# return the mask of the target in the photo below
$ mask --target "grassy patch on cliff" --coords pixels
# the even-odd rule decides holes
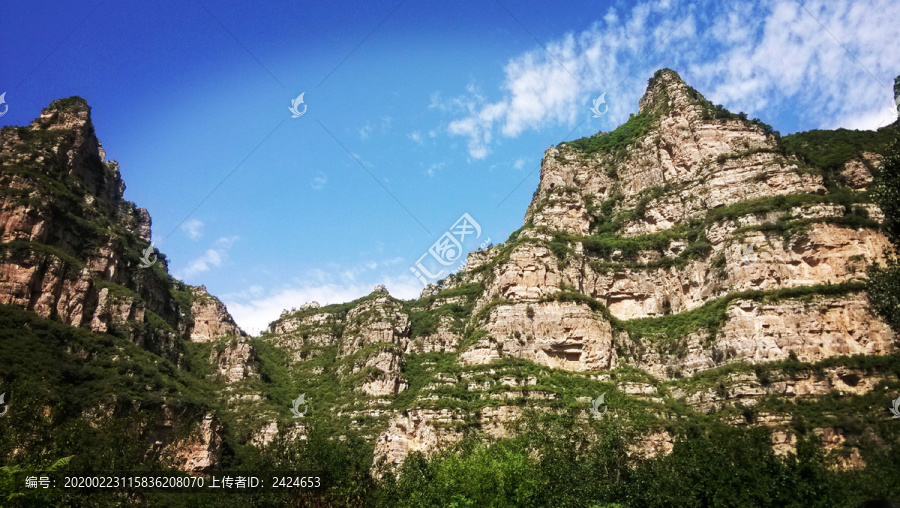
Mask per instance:
[[[210,386],[189,372],[178,368],[172,363],[124,339],[110,335],[92,333],[86,330],[39,318],[33,313],[5,305],[0,305],[0,357],[8,360],[0,365],[0,378],[6,383],[27,391],[30,395],[49,398],[55,411],[71,415],[98,403],[114,400],[116,404],[127,405],[135,402],[145,405],[157,405],[163,403],[174,406],[203,406],[210,397]]]
[[[866,131],[842,129],[832,130],[814,130],[792,134],[783,137],[781,142],[786,151],[796,154],[808,163],[825,170],[836,170],[847,161],[858,156],[864,152],[883,154],[890,142],[896,134],[896,129],[886,128],[875,131]]]
[[[601,153],[620,154],[630,145],[643,137],[654,128],[657,120],[656,116],[644,113],[632,114],[628,121],[624,123],[609,133],[600,133],[593,136],[581,138],[563,143],[577,149],[587,154]]]
[[[885,214],[885,219],[883,229],[896,248],[900,242],[900,135],[891,144],[885,155],[883,166],[876,176],[873,188],[874,198]],[[900,334],[900,262],[894,257],[885,267],[871,266],[868,271],[869,279],[867,288],[873,309],[896,331]],[[895,86],[900,86],[899,78]]]
[[[710,337],[714,337],[725,320],[728,306],[735,300],[747,299],[762,302],[773,302],[786,299],[810,299],[820,296],[838,296],[865,289],[864,283],[858,282],[848,282],[850,283],[803,286],[773,290],[757,290],[734,292],[722,298],[709,302],[698,308],[670,315],[619,321],[619,325],[634,339],[644,337],[670,341],[683,339],[692,333],[703,330],[707,331]]]
[[[55,257],[72,269],[72,275],[74,276],[83,269],[84,263],[73,256],[68,254],[57,248],[46,244],[35,242],[17,240],[0,244],[0,255],[5,260],[23,260],[34,253],[40,253]]]
[[[210,409],[214,396],[212,385],[186,367],[195,365],[194,360],[186,361],[181,367],[122,338],[68,326],[8,305],[0,305],[0,377],[8,413],[3,418],[3,429],[0,433],[0,464],[4,471],[46,469],[62,458],[71,457],[61,471],[157,471],[166,469],[158,454],[150,452],[151,437],[170,433],[176,435]],[[56,491],[52,505],[79,505],[79,497]],[[174,417],[175,428],[160,428],[162,407],[167,407]],[[9,488],[21,489],[21,485],[0,485],[4,501]]]
[[[484,286],[479,283],[467,283],[418,300],[403,302],[404,311],[408,313],[410,320],[410,339],[416,338],[436,333],[442,317],[447,316],[452,318],[454,331],[461,332],[465,321],[471,314],[476,298],[484,292]],[[439,300],[451,300],[462,300],[443,304],[435,308],[435,303]]]

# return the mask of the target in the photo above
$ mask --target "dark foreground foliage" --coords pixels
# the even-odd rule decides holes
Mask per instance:
[[[524,507],[629,506],[820,506],[825,507],[856,506],[869,499],[900,499],[900,482],[895,473],[900,467],[898,456],[885,451],[871,455],[865,471],[838,472],[829,468],[815,437],[802,436],[797,444],[797,454],[779,458],[773,451],[766,428],[735,428],[722,424],[689,427],[678,439],[670,455],[644,460],[628,452],[632,440],[621,427],[622,422],[584,423],[571,416],[545,416],[532,420],[531,428],[518,437],[493,443],[470,441],[430,459],[417,454],[408,459],[396,478],[382,484],[380,504],[395,506],[520,506]],[[595,432],[594,442],[587,438]]]

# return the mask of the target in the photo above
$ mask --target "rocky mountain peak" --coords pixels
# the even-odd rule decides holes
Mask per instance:
[[[32,123],[32,127],[51,130],[60,129],[69,129],[86,130],[93,133],[93,125],[91,121],[91,109],[86,100],[77,96],[73,96],[68,98],[54,100],[48,107],[43,109],[39,117]]]
[[[30,125],[0,129],[0,184],[7,189],[0,201],[0,304],[18,305],[45,318],[54,318],[66,324],[125,337],[154,351],[177,354],[176,341],[210,342],[224,335],[239,337],[243,335],[221,302],[209,294],[204,287],[192,288],[173,279],[167,273],[165,257],[145,269],[140,262],[150,243],[151,223],[150,213],[123,198],[125,186],[116,161],[107,161],[91,120],[91,109],[83,98],[73,97],[52,101]]]
[[[669,69],[661,69],[655,73],[649,81],[647,90],[639,102],[639,113],[662,113],[677,109],[703,101],[703,97],[684,82],[676,71]]]

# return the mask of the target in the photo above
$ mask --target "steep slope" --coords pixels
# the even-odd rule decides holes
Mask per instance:
[[[90,109],[82,99],[75,97],[53,102],[29,127],[3,128],[0,140],[0,182],[4,190],[0,207],[0,238],[3,248],[0,282],[0,303],[18,305],[43,317],[53,317],[73,326],[89,326],[92,330],[104,332],[117,327],[137,340],[153,337],[161,347],[178,337],[193,335],[195,340],[209,340],[220,334],[239,334],[236,325],[221,309],[216,309],[201,323],[193,321],[193,312],[204,313],[209,311],[191,306],[204,298],[205,290],[186,287],[168,276],[165,257],[150,250],[150,217],[148,212],[123,199],[125,186],[115,162],[106,160],[90,119]],[[157,262],[144,269],[141,260],[146,250],[149,260]],[[149,323],[152,329],[142,330],[140,325]],[[218,322],[210,328],[210,320]]]
[[[864,408],[860,400],[872,400],[872,391],[896,385],[897,333],[871,312],[865,289],[867,266],[883,266],[895,251],[879,227],[883,216],[866,191],[895,126],[878,132],[854,132],[856,149],[846,149],[846,132],[827,132],[821,143],[806,132],[783,139],[767,125],[711,104],[672,71],[662,69],[650,81],[637,113],[615,131],[560,144],[545,151],[539,186],[526,213],[525,225],[504,243],[469,255],[465,269],[426,289],[419,300],[404,303],[379,292],[354,303],[284,313],[260,342],[286,352],[291,381],[341,433],[377,434],[376,465],[398,465],[412,451],[434,451],[472,435],[504,436],[517,416],[533,408],[576,409],[587,419],[592,399],[606,392],[606,401],[645,441],[641,446],[654,453],[669,450],[681,423],[709,413],[722,422],[771,426],[777,451],[790,451],[798,436],[792,425],[802,415],[825,440],[827,449],[842,447],[847,439],[834,411],[814,412],[834,393],[859,395],[840,402],[842,410],[863,422],[882,419],[888,399]],[[848,465],[862,465],[857,452],[844,451]],[[790,401],[804,400],[802,412]]]
[[[151,248],[149,213],[123,199],[124,185],[114,162],[106,161],[83,99],[56,100],[29,126],[0,129],[0,374],[9,409],[0,426],[0,494],[23,495],[11,478],[58,464],[71,470],[322,471],[335,488],[252,498],[159,497],[111,492],[97,505],[128,503],[211,505],[370,505],[380,491],[382,505],[415,504],[428,490],[432,505],[475,504],[488,485],[516,503],[529,498],[533,505],[705,505],[729,503],[715,497],[717,488],[747,505],[784,505],[802,498],[822,506],[900,492],[895,474],[900,432],[887,409],[900,392],[897,331],[870,309],[868,276],[897,257],[871,192],[900,123],[877,131],[812,131],[783,137],[763,123],[712,104],[668,69],[654,74],[634,116],[614,131],[551,146],[543,157],[540,182],[520,229],[505,242],[470,254],[464,269],[425,289],[417,300],[394,299],[383,286],[353,302],[323,306],[313,302],[285,312],[258,338],[244,335],[217,298],[168,276],[165,256]],[[43,504],[78,505],[84,500],[62,493]]]
[[[4,420],[4,459],[16,459],[25,451],[37,465],[38,458],[71,455],[78,448],[67,449],[64,438],[52,439],[56,430],[86,427],[83,445],[114,458],[117,444],[103,437],[106,432],[134,442],[134,463],[169,463],[192,471],[214,467],[219,459],[217,439],[222,424],[212,410],[215,400],[214,377],[203,375],[210,360],[228,381],[252,372],[252,349],[222,303],[201,287],[187,286],[168,275],[165,257],[151,248],[150,213],[123,199],[125,187],[115,162],[108,161],[94,131],[87,103],[78,97],[54,101],[30,126],[0,129],[0,300],[2,339],[0,343],[0,385],[11,410]],[[236,358],[222,353],[230,341],[244,345]],[[91,463],[91,451],[85,451],[79,466]],[[130,422],[118,428],[114,419]]]

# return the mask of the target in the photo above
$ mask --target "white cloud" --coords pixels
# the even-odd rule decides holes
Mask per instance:
[[[420,131],[413,131],[412,133],[408,134],[409,139],[410,139],[416,143],[421,145],[423,143],[423,139],[422,135]]]
[[[317,176],[312,179],[311,184],[311,188],[318,190],[322,189],[327,183],[327,177],[322,171],[317,172]]]
[[[191,218],[184,222],[180,227],[191,240],[198,240],[202,235],[202,228],[205,224],[203,222],[197,219]]]
[[[426,174],[430,177],[434,177],[437,172],[441,169],[446,166],[446,162],[442,162],[431,164],[426,171]]]
[[[770,121],[779,110],[797,114],[799,123],[809,128],[838,126],[876,128],[881,120],[875,112],[890,99],[892,79],[900,70],[900,39],[896,35],[896,21],[900,16],[900,4],[894,0],[816,0],[800,3],[793,0],[768,0],[752,4],[736,0],[650,0],[624,10],[611,9],[589,29],[579,33],[569,33],[544,45],[552,56],[539,47],[507,61],[500,99],[489,101],[480,90],[470,85],[466,95],[447,100],[435,92],[428,107],[458,116],[446,128],[451,135],[466,137],[471,159],[487,158],[499,135],[509,137],[548,126],[576,127],[581,121],[593,121],[589,109],[591,99],[605,91],[610,110],[602,120],[605,128],[620,124],[635,110],[648,78],[658,67],[672,67],[708,98],[731,109]]]
[[[282,310],[296,308],[307,302],[316,301],[323,305],[348,302],[369,294],[378,283],[385,285],[392,296],[402,299],[416,299],[421,293],[422,285],[417,279],[401,270],[401,275],[397,276],[375,271],[380,268],[398,265],[405,260],[401,256],[380,261],[370,260],[364,261],[352,266],[333,266],[326,270],[319,268],[310,271],[298,282],[267,292],[259,290],[229,294],[222,297],[235,321],[246,331],[251,332],[262,330],[271,322],[278,318]]]
[[[519,170],[523,169],[526,162],[526,160],[522,158],[518,159],[514,162],[513,167],[514,169]]]
[[[358,130],[359,136],[361,140],[365,140],[368,139],[372,131],[372,127],[371,124],[367,122],[363,127]]]
[[[211,248],[207,249],[204,253],[188,263],[187,267],[175,273],[175,277],[183,280],[216,267],[220,267],[227,258],[227,252],[238,239],[237,235],[229,237],[223,237],[216,240]]]

